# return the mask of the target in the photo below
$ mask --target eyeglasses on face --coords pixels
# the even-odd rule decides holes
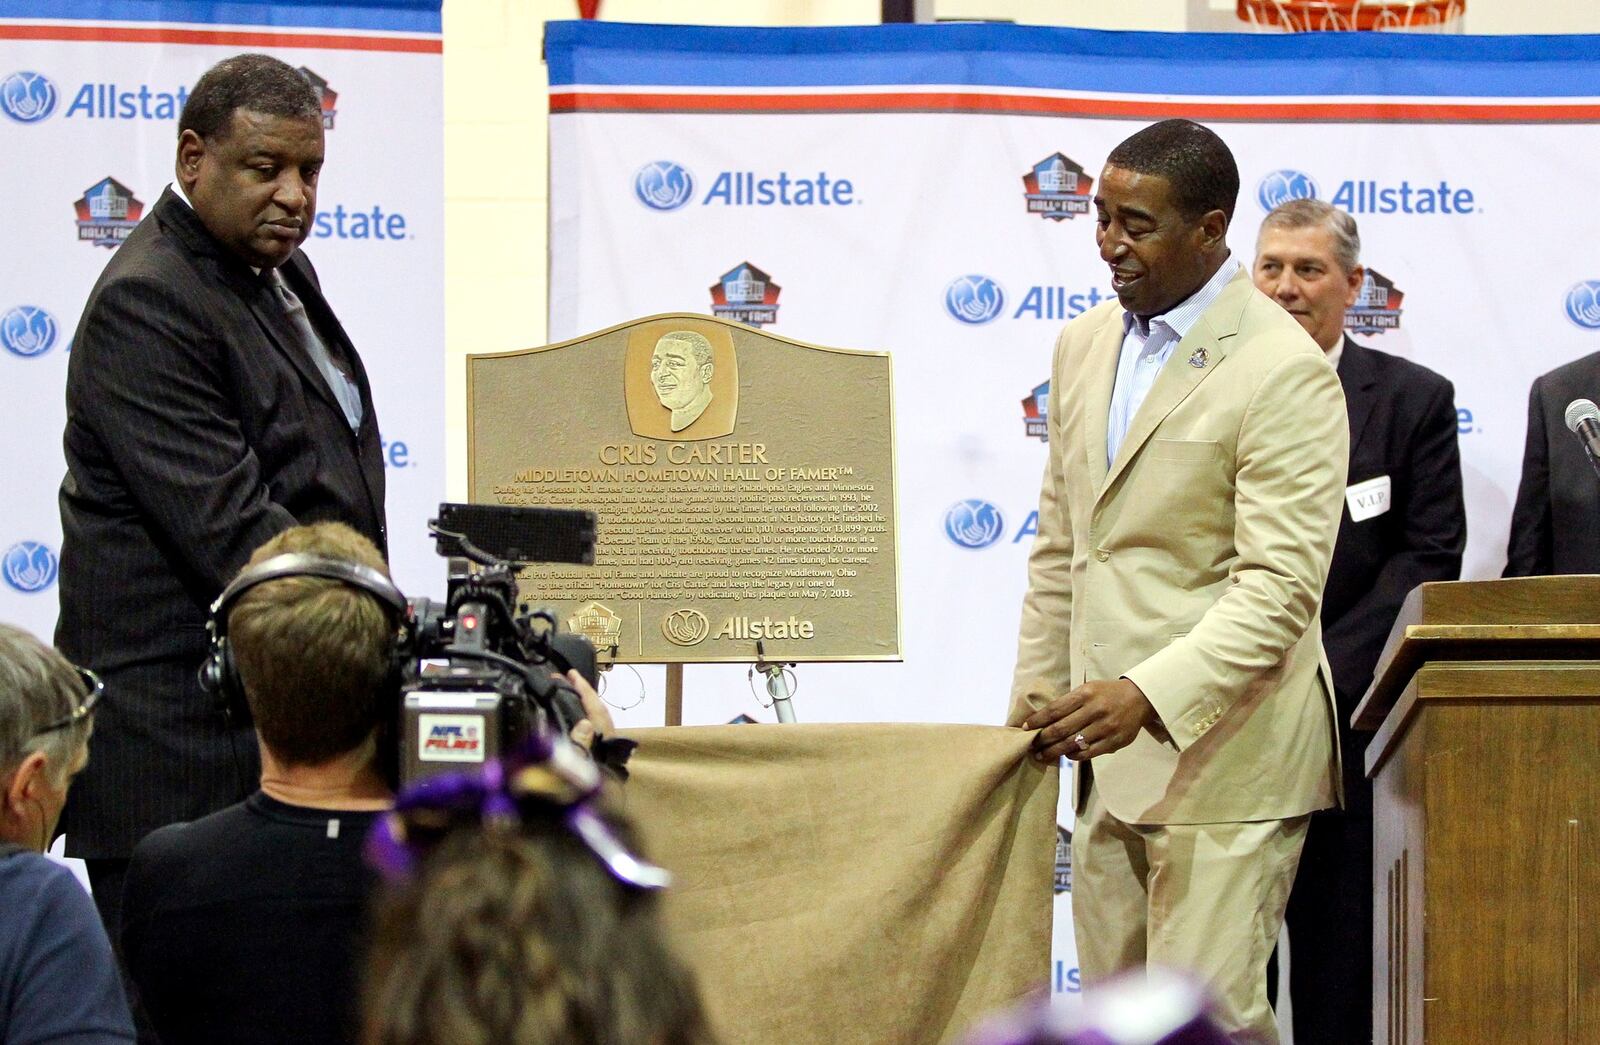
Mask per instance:
[[[104,684],[96,673],[86,668],[75,667],[75,671],[84,687],[84,697],[81,703],[67,716],[38,728],[34,733],[35,737],[73,726],[91,715],[102,698],[104,691]]]

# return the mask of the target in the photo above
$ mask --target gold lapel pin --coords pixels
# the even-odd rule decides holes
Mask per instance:
[[[1205,348],[1197,348],[1188,360],[1189,365],[1198,369],[1202,369],[1207,366],[1208,360],[1208,354]]]

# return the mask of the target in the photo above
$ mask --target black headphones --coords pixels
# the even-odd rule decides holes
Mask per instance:
[[[396,624],[406,618],[408,604],[405,597],[387,576],[378,570],[355,562],[306,553],[288,553],[275,556],[243,571],[230,583],[212,604],[207,625],[210,652],[197,673],[202,689],[216,697],[221,711],[229,723],[247,724],[252,721],[228,638],[228,619],[234,605],[246,592],[263,583],[290,577],[319,577],[337,581],[373,596],[388,610]],[[397,649],[391,652],[391,661],[397,663]]]

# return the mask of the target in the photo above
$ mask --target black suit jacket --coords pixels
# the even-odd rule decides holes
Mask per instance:
[[[57,644],[68,657],[101,672],[108,689],[92,735],[90,763],[72,790],[65,825],[74,856],[125,858],[142,835],[162,824],[195,818],[239,800],[256,787],[254,737],[245,727],[226,728],[215,701],[200,690],[194,675],[207,651],[207,607],[260,543],[298,523],[335,519],[350,524],[385,549],[384,484],[379,436],[366,376],[353,346],[323,298],[309,262],[298,251],[281,270],[331,351],[349,367],[360,388],[365,419],[353,433],[325,380],[306,355],[267,282],[212,238],[191,208],[168,189],[112,258],[89,295],[74,341],[67,379],[66,474],[59,496],[63,530]]]
[[[1447,379],[1420,365],[1346,340],[1337,370],[1345,393],[1351,428],[1350,485],[1387,475],[1391,481],[1391,506],[1387,512],[1356,523],[1347,504],[1344,509],[1323,601],[1324,643],[1333,672],[1346,751],[1346,797],[1362,791],[1363,767],[1356,748],[1364,746],[1365,735],[1353,748],[1349,717],[1370,683],[1380,654],[1406,595],[1421,582],[1458,579],[1467,535],[1453,386]]]
[[[1536,378],[1530,392],[1528,428],[1522,473],[1512,517],[1505,576],[1600,573],[1600,483],[1577,437],[1565,427],[1565,409],[1573,399],[1600,400],[1600,353],[1593,353]]]

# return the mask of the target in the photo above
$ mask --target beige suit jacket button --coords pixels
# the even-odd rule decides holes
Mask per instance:
[[[1103,563],[1109,560],[1110,554],[1107,550],[1100,549],[1095,552],[1095,556],[1098,561]]]

